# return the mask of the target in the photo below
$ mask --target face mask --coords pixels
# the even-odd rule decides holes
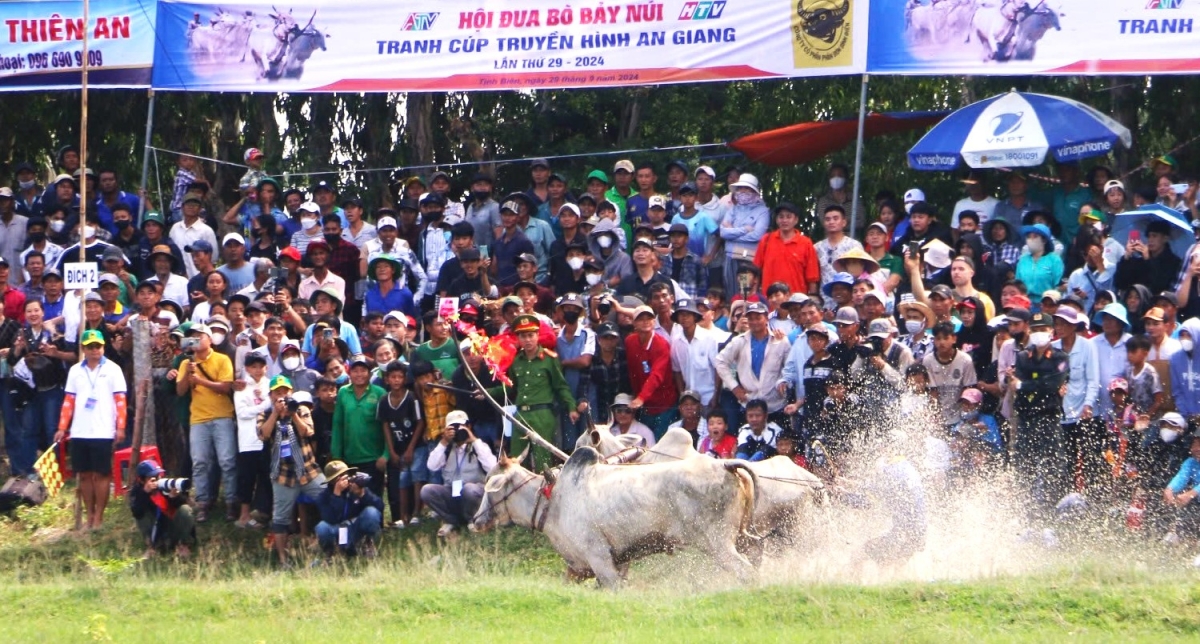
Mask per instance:
[[[840,176],[836,176],[829,179],[829,184],[832,190],[841,190],[845,186],[846,182],[846,178]]]
[[[969,423],[975,422],[979,415],[979,413],[976,409],[976,411],[965,411],[961,413],[961,418],[962,422]]]
[[[129,220],[118,220],[113,222],[118,230],[124,230],[129,228],[133,223]]]
[[[583,266],[584,262],[583,258],[579,257],[574,257],[567,260],[568,266],[573,270],[580,270]]]
[[[225,333],[214,332],[211,336],[212,342],[215,345],[219,345],[223,343],[227,337]]]
[[[45,232],[35,232],[33,233],[29,233],[27,237],[30,242],[34,244],[38,244],[45,240],[46,236]]]
[[[96,233],[96,228],[93,226],[83,226],[83,239],[89,239],[95,237]]]
[[[348,374],[343,374],[334,381],[340,386],[347,384],[349,380]]]
[[[31,180],[27,181],[19,181],[19,186],[21,190],[27,190],[33,188],[36,184],[36,180]]]
[[[334,234],[325,234],[324,238],[328,244],[332,247],[336,246],[341,238],[340,235]]]
[[[906,320],[905,325],[906,331],[910,334],[916,334],[920,332],[924,329],[924,322],[920,320]]]
[[[737,205],[749,205],[753,204],[758,200],[758,196],[752,192],[740,191],[734,194],[734,200]]]
[[[489,198],[491,193],[487,191],[472,191],[471,193],[472,199],[478,202],[481,202],[485,201]]]
[[[1183,350],[1188,353],[1192,352],[1194,347],[1194,343],[1192,339],[1188,338],[1183,338],[1185,339],[1180,339],[1180,343]]]
[[[52,231],[56,233],[61,233],[65,226],[65,220],[52,220],[49,225]]]
[[[597,243],[602,249],[606,249],[611,247],[613,243],[612,237],[608,235],[603,235],[598,238]]]
[[[299,368],[301,361],[299,357],[293,356],[283,358],[282,365],[285,370],[292,371]]]
[[[579,311],[564,311],[562,315],[563,315],[563,320],[568,324],[573,324],[577,323],[580,318],[581,314]]]
[[[1177,439],[1180,434],[1178,430],[1168,427],[1160,427],[1160,438],[1165,443],[1172,443]]]
[[[307,230],[310,230],[318,225],[318,220],[311,218],[303,218],[301,221],[302,227]]]
[[[1029,334],[1029,346],[1042,347],[1049,345],[1052,340],[1052,335],[1048,332],[1038,332]]]
[[[1041,253],[1044,249],[1045,246],[1044,241],[1041,237],[1034,237],[1026,240],[1026,245],[1032,253]]]
[[[585,276],[586,281],[589,286],[594,286],[600,283],[602,279],[602,274],[598,273],[590,273]]]

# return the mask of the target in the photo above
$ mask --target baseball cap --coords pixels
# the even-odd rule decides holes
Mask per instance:
[[[460,262],[475,261],[481,260],[481,252],[476,248],[467,248],[460,252],[459,259]]]
[[[288,246],[280,251],[279,256],[281,258],[288,258],[297,262],[301,262],[301,256],[299,250],[292,246]]]
[[[652,209],[655,208],[659,208],[666,209],[666,200],[663,196],[659,195],[652,195],[648,200],[648,208]]]
[[[623,159],[617,161],[614,165],[614,173],[621,171],[632,173],[635,171],[635,165],[629,160]]]
[[[147,478],[163,475],[165,471],[158,462],[152,459],[147,459],[140,462],[135,470],[138,477]]]
[[[634,308],[633,317],[635,320],[644,315],[649,315],[654,318],[655,313],[649,306],[645,305],[641,305]]]
[[[903,200],[906,203],[924,202],[926,199],[925,193],[920,188],[912,188],[905,192]]]
[[[269,390],[273,391],[280,388],[285,388],[292,389],[293,386],[290,380],[287,376],[277,375],[270,380],[269,386]]]
[[[1108,391],[1112,391],[1119,390],[1128,391],[1129,389],[1128,381],[1124,377],[1118,376],[1111,380],[1108,386]]]
[[[211,337],[211,330],[207,324],[201,323],[193,323],[191,327],[188,329],[188,333],[202,333]]]
[[[526,263],[537,264],[537,260],[535,256],[531,253],[522,253],[515,259],[514,265],[518,265],[522,263]]]
[[[869,297],[876,299],[879,302],[886,305],[887,301],[888,301],[887,296],[884,292],[877,288],[871,290],[864,294],[864,300]]]
[[[691,399],[701,403],[703,402],[699,394],[693,390],[689,389],[683,391],[680,395],[678,402],[681,403],[686,399]]]
[[[949,266],[952,262],[951,256],[952,248],[944,242],[935,238],[923,246],[925,263],[939,269]]]
[[[767,306],[761,302],[749,302],[746,306],[745,312],[747,316],[750,314],[759,314],[766,315],[768,312]]]
[[[1008,321],[1027,322],[1031,321],[1032,317],[1031,313],[1028,309],[1020,307],[1016,307],[1009,309],[1005,316]]]
[[[1155,320],[1162,322],[1165,318],[1165,311],[1160,307],[1154,307],[1150,309],[1143,315],[1143,319]]]
[[[141,225],[144,228],[147,223],[156,223],[165,227],[165,218],[159,212],[153,211],[144,213]]]
[[[549,168],[550,166],[548,160],[545,158],[536,158],[531,161],[530,166],[531,169],[540,167]]]
[[[263,152],[257,148],[250,148],[244,151],[244,160],[248,161],[255,158],[261,158],[265,156]]]
[[[246,242],[244,238],[240,233],[232,232],[225,235],[222,241],[222,246],[228,245],[232,242],[243,245],[244,246]]]
[[[607,174],[603,170],[597,169],[592,171],[587,175],[586,179],[587,181],[596,180],[600,181],[606,184],[610,184]]]
[[[105,284],[111,284],[119,287],[121,283],[119,278],[115,275],[111,273],[101,273],[98,278],[98,286],[102,286]]]
[[[688,227],[684,224],[680,223],[674,223],[669,227],[668,234],[690,234]]]
[[[851,307],[843,307],[837,310],[834,320],[834,324],[839,325],[845,325],[856,324],[860,322],[859,316],[856,310]]]
[[[566,202],[560,207],[559,212],[560,216],[564,210],[572,212],[576,217],[581,217],[581,212],[578,206],[574,203]]]
[[[595,331],[598,337],[620,337],[620,333],[616,326],[611,323],[605,322],[596,327]]]
[[[364,354],[354,354],[350,359],[348,365],[349,368],[360,366],[370,369],[370,363]]]
[[[891,326],[887,319],[876,319],[871,321],[868,327],[868,337],[877,338],[888,338],[891,334]]]
[[[94,291],[91,291],[86,294],[84,298],[84,302],[94,302],[103,303],[104,301],[100,294]],[[6,265],[7,261],[3,260]]]
[[[567,306],[575,306],[580,308],[584,308],[584,302],[578,293],[568,293],[560,297],[556,304],[556,307]]]
[[[314,184],[310,188],[310,192],[314,194],[319,191],[323,190],[327,190],[331,192],[337,192],[333,185],[329,182],[325,180],[321,180]]]
[[[445,425],[447,429],[455,426],[468,424],[470,421],[468,414],[464,411],[460,410],[455,410],[448,412],[445,418]]]
[[[1104,188],[1104,194],[1111,190],[1115,188],[1121,190],[1123,194],[1125,190],[1124,182],[1114,179],[1105,183]]]
[[[1065,306],[1059,308],[1054,315],[1055,318],[1061,319],[1069,324],[1077,326],[1081,324],[1086,324],[1086,318],[1074,308]]]
[[[1029,322],[1030,327],[1051,327],[1053,324],[1051,317],[1045,313],[1041,312],[1031,315],[1030,324]]]
[[[320,207],[316,203],[311,201],[308,201],[303,203],[299,206],[299,210],[305,212],[316,214],[320,213]]]
[[[964,389],[960,395],[960,400],[965,400],[973,404],[981,404],[983,399],[982,392],[978,389],[971,387]]]
[[[695,183],[691,181],[687,181],[679,187],[678,191],[680,195],[687,194],[695,194],[698,192],[698,188]]]
[[[104,251],[102,255],[102,261],[115,260],[119,259],[124,262],[127,261],[124,253],[119,246],[108,246]]]
[[[949,300],[953,299],[953,292],[949,287],[943,284],[938,284],[931,289],[929,293],[931,297],[936,296]]]
[[[1051,289],[1044,292],[1041,297],[1041,301],[1050,300],[1054,303],[1060,302],[1062,298],[1062,294],[1058,290],[1054,289]]]
[[[1179,301],[1177,296],[1174,292],[1168,291],[1163,291],[1154,297],[1152,303],[1157,305],[1161,302],[1166,302],[1175,308],[1179,308]]]
[[[394,229],[399,229],[396,221],[393,217],[385,216],[378,219],[376,226],[377,230],[380,230],[387,227],[390,227]]]
[[[193,242],[185,247],[184,251],[189,253],[198,252],[213,253],[213,246],[206,240],[201,239]]]
[[[106,342],[103,336],[99,330],[90,329],[83,332],[81,340],[81,345],[86,346],[94,344],[104,345]]]
[[[712,178],[715,179],[717,175],[711,166],[706,165],[702,165],[697,167],[697,168],[693,176],[697,176],[702,173],[707,175]]]
[[[0,198],[12,199],[14,197],[14,193],[10,187],[4,186],[6,187],[0,187]]]

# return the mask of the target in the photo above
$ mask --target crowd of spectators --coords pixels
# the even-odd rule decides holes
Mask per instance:
[[[25,474],[56,434],[66,371],[75,361],[81,334],[93,331],[106,359],[130,374],[135,322],[150,323],[156,439],[167,473],[194,480],[195,522],[204,523],[220,508],[240,527],[270,526],[281,561],[287,563],[287,534],[315,528],[323,546],[370,553],[380,525],[401,529],[436,511],[446,537],[465,523],[498,448],[524,448],[521,432],[506,440],[504,415],[478,392],[513,405],[518,420],[567,452],[590,422],[655,443],[672,426],[692,432],[698,450],[713,457],[759,460],[781,453],[830,480],[860,445],[898,424],[920,432],[928,444],[924,475],[947,486],[1011,472],[1030,495],[1031,526],[1049,526],[1060,499],[1072,492],[1128,510],[1130,526],[1169,539],[1196,539],[1200,512],[1200,358],[1193,345],[1200,337],[1200,244],[1179,256],[1171,242],[1199,218],[1196,180],[1180,179],[1174,158],[1160,157],[1147,177],[1122,178],[1103,165],[1059,164],[1042,191],[1021,171],[966,174],[961,200],[934,204],[919,187],[856,204],[846,166],[834,164],[812,212],[787,201],[768,204],[754,174],[675,161],[663,167],[623,160],[574,182],[542,159],[531,162],[527,189],[500,192],[489,174],[409,176],[393,183],[389,205],[372,209],[352,190],[323,180],[306,187],[284,186],[263,167],[262,152],[247,149],[238,201],[227,206],[212,192],[197,159],[180,155],[172,200],[158,212],[145,196],[124,192],[114,171],[80,171],[77,152],[68,146],[57,154],[58,173],[47,187],[28,163],[16,167],[17,188],[0,188],[0,353],[8,370],[2,400],[6,451],[14,474]],[[515,356],[505,386],[455,329],[462,321],[514,340]],[[62,266],[83,257],[102,266],[97,291],[64,293]],[[1126,240],[1111,236],[1116,218],[1147,204],[1163,204],[1173,216],[1141,219]],[[87,208],[80,208],[79,181],[87,181]],[[819,230],[798,228],[814,216]]]

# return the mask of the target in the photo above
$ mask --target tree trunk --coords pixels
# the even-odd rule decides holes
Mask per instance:
[[[1137,150],[1138,142],[1138,109],[1142,94],[1139,87],[1144,86],[1145,79],[1141,77],[1113,76],[1109,80],[1111,107],[1112,117],[1129,129],[1133,134],[1133,141],[1131,147],[1127,150],[1121,146],[1116,146],[1114,154],[1116,165],[1114,172],[1119,176],[1132,167],[1137,165],[1138,154]]]
[[[407,94],[406,138],[410,152],[409,159],[410,165],[428,165],[433,163],[434,142],[433,135],[433,94],[424,92],[417,93],[411,92]]]

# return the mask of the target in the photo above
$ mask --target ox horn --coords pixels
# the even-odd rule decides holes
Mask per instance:
[[[525,448],[515,460],[518,465],[525,462],[529,455],[530,450],[532,446],[531,444],[527,444]]]
[[[308,22],[305,27],[302,31],[305,31],[309,29],[312,25],[318,10],[314,10],[314,11]]]

